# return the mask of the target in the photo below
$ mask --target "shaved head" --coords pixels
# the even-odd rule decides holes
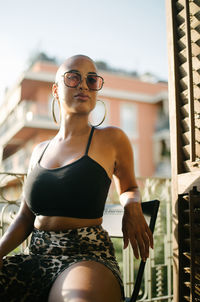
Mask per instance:
[[[95,69],[97,69],[95,63],[90,57],[83,55],[75,55],[68,58],[68,59],[64,61],[62,65],[58,68],[56,75],[55,81],[57,84],[60,78],[62,74],[63,75],[64,72],[66,72],[71,64],[77,60],[85,60],[89,61],[94,65]]]

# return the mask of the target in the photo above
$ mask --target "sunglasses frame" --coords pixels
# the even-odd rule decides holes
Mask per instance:
[[[80,73],[78,72],[67,72],[69,71],[65,72],[62,76],[64,79],[64,83],[67,87],[72,88],[77,88],[80,83],[81,83],[83,78],[82,77]],[[89,89],[93,91],[98,91],[102,89],[104,82],[104,81],[103,77],[100,76],[96,74],[88,74],[86,78],[86,82]],[[67,73],[71,73],[79,75],[80,79],[79,83],[75,86],[70,86],[65,83],[65,76]],[[98,89],[91,89],[88,84],[88,76],[95,76],[101,79],[102,80],[102,84],[100,88]]]

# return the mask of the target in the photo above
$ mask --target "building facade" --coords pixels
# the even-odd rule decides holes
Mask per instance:
[[[105,81],[104,87],[99,93],[99,99],[105,102],[107,110],[107,115],[103,126],[110,125],[120,127],[125,131],[129,138],[133,147],[136,176],[144,177],[155,176],[169,176],[170,172],[169,148],[168,105],[167,83],[161,83],[144,82],[138,78],[125,75],[102,71],[99,71]],[[14,87],[8,91],[0,108],[0,136],[1,158],[0,162],[2,171],[7,171],[26,172],[31,154],[35,145],[44,140],[50,139],[55,135],[58,130],[58,126],[54,123],[51,114],[51,108],[52,98],[51,89],[58,66],[54,62],[41,61],[37,61],[31,68],[24,73]],[[103,117],[104,109],[99,101],[91,116],[91,120],[95,125]]]

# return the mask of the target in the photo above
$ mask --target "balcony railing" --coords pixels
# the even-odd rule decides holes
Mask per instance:
[[[139,295],[139,299],[144,302],[157,301],[170,302],[173,300],[172,287],[172,232],[171,223],[172,219],[171,208],[171,184],[170,179],[152,178],[143,179],[139,178],[138,180],[144,201],[155,199],[159,199],[161,203],[156,224],[154,235],[154,249],[150,251],[150,256],[147,262],[144,275],[144,280]],[[0,235],[2,236],[11,222],[12,222],[18,210],[22,196],[22,191],[26,176],[26,174],[22,174],[1,172],[0,175]],[[122,269],[126,295],[129,296],[134,286],[134,271],[136,271],[139,263],[133,256],[132,248],[128,247],[125,251],[122,247],[122,243],[115,239],[114,244],[116,248],[117,256],[121,269]],[[21,246],[21,250],[24,250],[28,242],[26,241]]]

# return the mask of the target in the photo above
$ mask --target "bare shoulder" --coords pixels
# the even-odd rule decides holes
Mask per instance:
[[[103,137],[102,138],[103,142],[108,144],[113,147],[113,148],[115,151],[116,161],[122,161],[122,157],[124,161],[124,159],[129,159],[133,157],[133,151],[131,143],[128,137],[125,132],[121,129],[117,127],[106,127],[104,128],[100,128],[99,131],[99,135]]]
[[[114,145],[117,144],[117,145],[121,143],[121,140],[128,140],[128,138],[124,131],[121,129],[117,127],[113,126],[107,126],[109,127],[100,128],[96,128],[96,134],[103,140],[107,141],[107,140],[114,144]]]
[[[42,142],[41,142],[35,146],[32,153],[32,157],[37,157],[41,155],[41,153],[47,145],[49,142],[49,140],[47,140]]]
[[[29,167],[29,172],[31,171],[39,159],[43,151],[49,142],[48,140],[46,141],[44,141],[36,145],[33,150],[32,153],[30,160]]]
[[[131,154],[132,157],[132,148],[131,143],[128,137],[123,130],[117,127],[109,126],[110,127],[100,128],[97,131],[98,141],[102,144],[111,148],[114,152],[116,157],[119,157],[124,156],[125,152],[127,155],[127,152]]]

